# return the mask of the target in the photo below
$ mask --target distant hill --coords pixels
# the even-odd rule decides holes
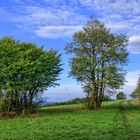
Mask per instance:
[[[86,99],[87,98],[76,98],[74,99],[69,101],[61,102],[46,102],[48,101],[44,102],[43,106],[44,104],[44,106],[47,105],[51,106],[58,105],[62,105],[75,104],[84,103]],[[109,96],[105,96],[103,101],[112,101],[112,100]]]

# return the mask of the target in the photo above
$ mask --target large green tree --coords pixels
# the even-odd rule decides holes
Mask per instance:
[[[87,94],[87,99],[86,103],[88,108],[91,109],[100,108],[103,98],[106,93],[111,93],[116,89],[117,89],[124,84],[125,78],[125,72],[123,68],[127,63],[127,57],[128,55],[126,47],[128,41],[126,36],[122,35],[119,35],[111,33],[110,30],[105,27],[104,24],[99,21],[95,19],[90,19],[87,23],[83,28],[84,29],[80,31],[75,33],[73,37],[73,41],[69,44],[66,47],[66,52],[68,53],[72,53],[72,56],[70,60],[71,67],[70,76],[71,76],[77,79],[81,84],[84,90]]]
[[[23,110],[32,110],[34,104],[35,98],[36,97],[41,94],[44,90],[46,90],[50,87],[54,87],[59,84],[55,81],[59,80],[59,75],[62,69],[61,68],[61,59],[59,54],[54,50],[44,51],[43,48],[40,48],[36,45],[32,43],[28,43],[15,40],[9,37],[5,37],[5,38],[0,39],[0,89],[0,95],[1,99],[5,102],[7,108],[4,109],[7,111],[14,111],[19,112]]]

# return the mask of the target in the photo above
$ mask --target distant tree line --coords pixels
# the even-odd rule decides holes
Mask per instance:
[[[49,104],[47,104],[47,106],[53,106],[60,105],[64,105],[77,104],[85,104],[86,102],[86,98],[75,98],[75,99],[68,101],[55,103]],[[103,101],[112,101],[114,100],[109,97],[111,96],[105,95],[103,99]],[[46,106],[46,105],[45,105],[45,106]]]

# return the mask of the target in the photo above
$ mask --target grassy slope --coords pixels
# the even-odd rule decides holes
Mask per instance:
[[[104,103],[102,109],[98,111],[86,111],[82,105],[69,105],[59,106],[45,107],[42,109],[43,113],[41,116],[35,117],[18,118],[9,120],[0,120],[0,140],[25,140],[23,139],[30,140],[119,140],[123,140],[127,139],[134,140],[140,140],[140,111],[139,107],[134,104],[130,101],[124,102],[120,101],[118,102],[110,102]]]

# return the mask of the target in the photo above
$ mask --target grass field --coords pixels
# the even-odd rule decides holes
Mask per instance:
[[[86,111],[82,104],[72,105],[55,106],[45,107],[41,109],[42,114],[37,116],[31,117],[23,117],[12,119],[4,120],[0,120],[0,140],[140,140],[140,107],[131,101],[114,101],[103,103],[103,107],[99,110],[95,111]]]

